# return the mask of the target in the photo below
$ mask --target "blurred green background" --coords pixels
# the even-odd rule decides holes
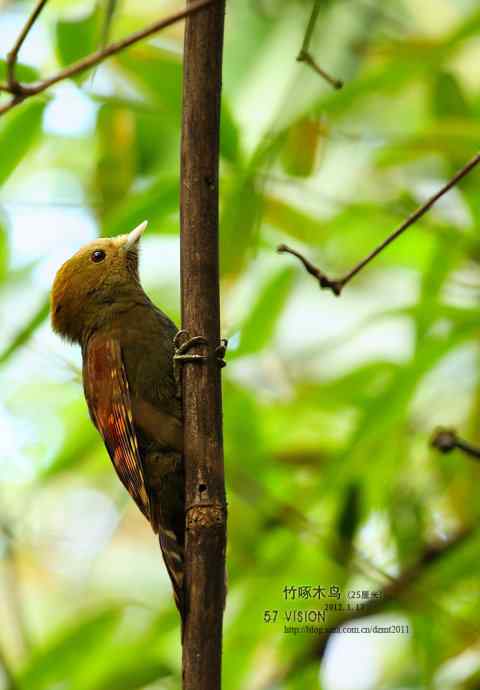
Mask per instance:
[[[225,453],[229,503],[229,597],[225,620],[224,675],[227,690],[472,690],[480,687],[479,565],[479,467],[458,453],[441,457],[428,446],[433,427],[453,424],[469,441],[479,442],[480,178],[477,170],[348,286],[340,299],[323,292],[292,257],[275,253],[279,242],[291,244],[335,277],[351,267],[477,152],[480,138],[480,11],[476,0],[331,0],[322,2],[311,48],[318,63],[346,84],[337,92],[296,59],[312,8],[311,0],[228,0],[221,158],[222,326],[230,340],[229,365],[224,372]],[[104,448],[89,421],[79,378],[80,354],[52,335],[48,320],[48,293],[55,271],[80,245],[98,234],[122,234],[147,217],[151,222],[142,250],[142,279],[154,301],[179,323],[178,202],[182,29],[179,24],[83,76],[21,105],[0,119],[0,651],[3,688],[25,690],[168,690],[180,687],[179,628],[167,577],[150,529],[117,480]],[[51,0],[21,52],[25,78],[49,74],[109,40],[121,37],[180,7],[181,3],[123,0],[107,22],[110,3]],[[360,625],[408,625],[409,634],[289,634],[284,631],[285,611],[349,603],[348,592],[388,592],[399,580],[398,594],[367,605]],[[0,3],[0,42],[4,58],[33,4],[13,1]],[[284,586],[340,587],[342,600],[285,599]],[[464,529],[471,535],[435,559],[429,557],[429,544],[441,548]],[[348,612],[329,611],[326,625],[349,620]],[[279,611],[276,622],[266,622],[265,611]]]

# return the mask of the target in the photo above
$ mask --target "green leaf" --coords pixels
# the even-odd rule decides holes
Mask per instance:
[[[126,662],[123,657],[117,657],[116,663],[112,665],[110,672],[99,682],[92,686],[92,690],[140,690],[166,676],[171,675],[171,672],[164,662],[152,659],[145,658],[145,652],[137,654],[135,659],[131,659]]]
[[[6,229],[3,224],[0,224],[0,283],[3,282],[7,274],[8,268],[9,256],[8,237]]]
[[[421,339],[427,332],[429,327],[438,317],[438,308],[441,295],[441,291],[459,258],[461,250],[451,238],[439,236],[433,248],[431,261],[423,273],[420,298],[416,307],[416,319],[417,339]]]
[[[137,159],[137,175],[147,176],[156,172],[169,173],[178,168],[178,152],[180,148],[180,121],[174,125],[158,117],[155,111],[144,110],[143,112],[136,112],[135,117],[136,140],[135,151]]]
[[[62,419],[64,426],[64,442],[49,464],[42,468],[41,477],[44,481],[67,471],[71,471],[77,467],[99,447],[100,437],[88,417],[88,412],[84,400],[78,397],[73,404],[64,409]]]
[[[174,132],[179,132],[181,117],[182,93],[182,65],[177,53],[170,52],[150,45],[139,45],[115,58],[115,64],[134,84],[138,86],[156,109],[148,118],[149,136],[146,142],[151,152],[156,150],[162,142],[171,139]],[[239,131],[228,103],[223,98],[222,109],[220,147],[221,155],[232,164],[240,159]]]
[[[254,354],[258,352],[270,344],[278,322],[291,292],[296,276],[296,269],[288,267],[275,274],[265,285],[251,311],[241,328],[240,347],[234,352],[235,357]]]
[[[240,132],[230,107],[224,98],[222,104],[221,123],[220,146],[220,150],[221,156],[231,163],[238,163],[240,160]]]
[[[409,566],[413,560],[420,557],[423,544],[423,539],[425,524],[425,511],[426,507],[417,492],[403,488],[400,483],[400,486],[396,486],[389,502],[390,526],[396,544],[399,560]]]
[[[68,684],[64,687],[70,687],[77,668],[82,668],[93,662],[98,651],[111,637],[120,620],[122,609],[116,607],[97,612],[53,636],[42,649],[34,651],[32,656],[23,672],[19,675],[20,690],[48,690],[55,686]]]
[[[353,539],[360,520],[361,487],[356,483],[352,483],[347,489],[343,499],[343,505],[338,518],[337,529],[339,537],[345,545],[350,545]]]
[[[105,13],[104,18],[102,24],[102,40],[101,45],[104,46],[109,42],[110,35],[114,19],[118,9],[118,0],[107,0],[105,9]]]
[[[342,208],[328,223],[328,243],[323,244],[324,253],[336,254],[342,257],[343,268],[336,269],[340,273],[355,264],[362,257],[383,241],[411,210],[413,206],[411,200],[400,199],[397,203],[392,205],[356,204]],[[425,216],[380,255],[372,266],[371,271],[382,265],[404,265],[422,270],[426,260],[430,259],[432,243],[436,240],[424,230],[431,221]],[[368,277],[368,270],[364,275]]]
[[[166,118],[178,128],[181,118],[182,96],[182,64],[178,54],[155,47],[151,45],[140,44],[120,54],[114,60],[115,66],[137,86],[156,107],[158,111],[158,119],[162,120]]]
[[[474,336],[478,331],[478,316],[468,311],[463,319],[459,318],[451,332],[446,338],[432,336],[421,340],[412,360],[405,365],[398,367],[387,388],[367,405],[354,433],[344,451],[331,468],[331,474],[329,479],[324,475],[325,489],[335,486],[337,491],[340,484],[345,488],[352,479],[356,478],[363,483],[365,490],[380,491],[384,494],[389,489],[387,480],[392,481],[397,468],[397,459],[394,451],[399,449],[398,433],[406,422],[409,406],[422,379],[449,353]],[[365,465],[365,457],[369,457],[369,462]]]
[[[50,304],[49,300],[45,300],[31,318],[27,322],[23,328],[19,331],[10,344],[0,355],[0,364],[3,364],[9,360],[21,347],[27,343],[38,328],[44,322],[48,315],[50,310]]]
[[[135,177],[136,171],[137,144],[136,137],[136,116],[128,108],[116,107],[106,103],[99,110],[96,129],[98,146],[98,154],[96,158],[96,171],[93,189],[96,197],[100,199],[100,209],[108,215],[116,205],[127,197]]]
[[[285,685],[285,690],[305,690],[305,688],[309,688],[309,690],[322,690],[320,678],[319,665],[318,661],[312,662],[306,660],[297,671],[288,678]]]
[[[284,200],[267,194],[264,198],[264,209],[263,218],[266,223],[290,236],[300,240],[305,243],[311,244],[318,243],[324,240],[329,230],[328,225],[325,221],[320,220],[288,203]]]
[[[251,171],[243,173],[239,171],[233,178],[233,186],[225,192],[222,207],[220,242],[220,251],[221,271],[222,275],[236,275],[244,268],[247,260],[257,245],[262,198],[256,187],[256,183]]]
[[[249,3],[236,2],[231,4],[229,11],[229,18],[232,27],[242,27],[242,40],[238,40],[238,34],[234,31],[225,31],[225,50],[224,79],[225,90],[228,96],[236,92],[239,88],[253,80],[258,71],[258,66],[266,52],[270,37],[274,34],[277,27],[276,23],[265,16],[259,5],[249,5]],[[275,8],[275,17],[280,17],[287,8],[288,3],[283,3]]]
[[[226,457],[227,461],[232,465],[231,470],[233,474],[238,466],[234,459],[242,457],[246,446],[251,450],[242,462],[242,468],[248,467],[255,468],[263,458],[264,450],[263,429],[258,422],[260,414],[255,396],[239,386],[226,381],[224,386],[225,392],[224,417]]]
[[[75,669],[75,675],[67,690],[140,690],[167,676],[176,676],[169,662],[163,659],[168,657],[161,649],[163,641],[173,631],[177,636],[178,618],[172,606],[168,606],[166,610],[161,610],[149,626],[141,630],[133,626],[122,625],[119,633],[106,640],[95,652],[94,664],[79,666]],[[127,613],[127,622],[130,614],[136,615],[130,607]]]
[[[62,66],[67,66],[79,60],[89,54],[96,51],[100,45],[102,26],[102,11],[100,3],[96,3],[92,12],[79,19],[60,19],[56,24],[55,31],[57,55]],[[85,78],[85,73],[76,78]]]
[[[469,115],[469,107],[462,89],[458,80],[451,72],[442,71],[437,73],[433,78],[432,95],[432,109],[434,114],[438,117],[455,117],[462,118]]]
[[[316,166],[319,162],[319,154],[324,146],[328,132],[326,125],[317,118],[312,118],[307,116],[302,118],[295,123],[288,129],[281,159],[285,171],[290,175],[297,177],[307,177],[313,174]]]
[[[105,226],[101,233],[105,236],[114,236],[127,232],[144,220],[148,220],[153,231],[162,232],[161,221],[178,209],[179,199],[179,181],[177,176],[163,175],[158,178],[147,187],[136,194],[130,194],[124,203],[117,207],[112,214],[105,219]]]
[[[471,13],[467,15],[465,21],[456,25],[451,34],[445,41],[445,47],[451,50],[456,48],[460,42],[460,44],[467,41],[469,38],[477,36],[480,29],[480,10],[476,7]]]
[[[35,143],[41,131],[42,119],[45,103],[33,99],[3,116],[0,122],[0,149],[1,153],[0,160],[0,185],[3,185]]]
[[[36,81],[40,79],[40,75],[37,69],[28,65],[21,63],[17,62],[16,64],[15,73],[17,81],[24,83],[30,83]],[[6,61],[0,58],[0,81],[4,83],[7,79],[7,72]]]

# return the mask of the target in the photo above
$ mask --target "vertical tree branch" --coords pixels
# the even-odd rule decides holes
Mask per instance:
[[[219,0],[214,5],[187,19],[185,33],[184,64],[184,94],[181,157],[181,258],[182,326],[192,336],[203,335],[208,341],[208,362],[185,364],[183,380],[184,422],[184,451],[186,467],[186,616],[183,641],[183,690],[218,690],[221,684],[221,651],[225,582],[226,509],[224,484],[220,372],[214,350],[219,343],[220,329],[218,240],[218,181],[220,114],[223,39],[225,2]]]

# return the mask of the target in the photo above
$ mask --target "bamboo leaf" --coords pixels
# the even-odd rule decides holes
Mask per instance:
[[[0,185],[4,184],[36,142],[40,134],[45,104],[35,99],[4,115],[0,123],[0,149],[2,153],[0,157]]]
[[[4,364],[23,346],[29,341],[40,325],[42,325],[49,313],[50,308],[50,304],[48,300],[45,300],[25,325],[17,334],[12,341],[0,355],[0,364]]]
[[[62,66],[67,66],[89,54],[94,52],[99,46],[101,38],[103,17],[100,3],[96,3],[92,11],[79,19],[60,19],[55,26],[56,48],[59,59]],[[86,73],[75,78],[78,80],[85,79],[88,74]]]
[[[289,267],[275,274],[265,285],[251,311],[241,328],[240,345],[235,353],[236,357],[257,353],[270,344],[276,327],[292,289],[296,275],[296,271]]]
[[[117,607],[94,612],[92,615],[53,635],[43,648],[34,651],[32,657],[19,677],[20,690],[46,690],[59,685],[71,686],[71,680],[76,668],[87,666],[90,663],[94,663],[95,655],[104,643],[110,639],[120,620],[122,609]]]

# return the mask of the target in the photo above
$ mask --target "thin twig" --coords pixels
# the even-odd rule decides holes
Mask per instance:
[[[18,54],[26,38],[48,0],[38,0],[36,5],[19,35],[12,49],[7,55],[6,65],[7,71],[7,79],[8,91],[13,94],[18,93],[18,89],[23,87],[17,81],[15,72]]]
[[[297,57],[297,61],[306,63],[324,79],[337,90],[343,87],[343,82],[333,77],[317,64],[310,52],[310,45],[320,10],[320,0],[314,0],[314,3],[312,11],[308,24],[301,49]]]
[[[459,437],[455,429],[447,428],[439,428],[434,433],[431,442],[432,447],[445,454],[449,453],[456,449],[463,451],[467,455],[478,461],[480,458],[480,448],[471,445]]]
[[[307,64],[315,71],[325,80],[336,89],[341,89],[344,85],[342,81],[332,76],[322,68],[318,64],[309,52],[301,50],[297,58],[297,62],[303,62]]]
[[[340,279],[334,280],[330,278],[317,267],[297,251],[284,244],[279,245],[277,249],[278,253],[288,253],[298,258],[303,264],[308,273],[309,273],[317,279],[321,288],[330,289],[336,296],[340,295],[345,285],[367,265],[389,245],[408,229],[412,225],[418,221],[437,201],[449,191],[462,179],[475,168],[480,161],[480,153],[478,153],[460,170],[435,194],[425,203],[414,211],[393,233],[361,261],[355,265],[353,269]]]
[[[107,58],[120,52],[134,44],[170,26],[218,1],[219,0],[198,0],[182,10],[152,24],[145,28],[134,33],[127,37],[91,54],[67,67],[50,77],[36,83],[26,85],[17,83],[13,92],[8,83],[0,85],[0,90],[7,91],[14,97],[0,108],[0,115],[10,110],[26,99],[44,91],[54,84],[75,76],[99,64]]]
[[[110,38],[110,34],[116,9],[117,9],[117,0],[106,0],[105,19],[104,17],[103,25],[101,31],[101,37],[99,45],[100,49],[104,49],[107,45]],[[90,83],[92,86],[96,74],[96,70],[93,70],[90,76]]]
[[[329,278],[324,274],[318,268],[299,252],[282,243],[277,248],[278,253],[288,253],[298,258],[302,263],[308,273],[317,279],[321,288],[331,289],[336,296],[339,296],[343,287],[343,281],[341,280],[336,281]]]
[[[301,51],[309,52],[310,45],[313,35],[318,17],[320,12],[321,4],[321,0],[314,0],[313,5],[312,12],[309,19],[303,42]]]

